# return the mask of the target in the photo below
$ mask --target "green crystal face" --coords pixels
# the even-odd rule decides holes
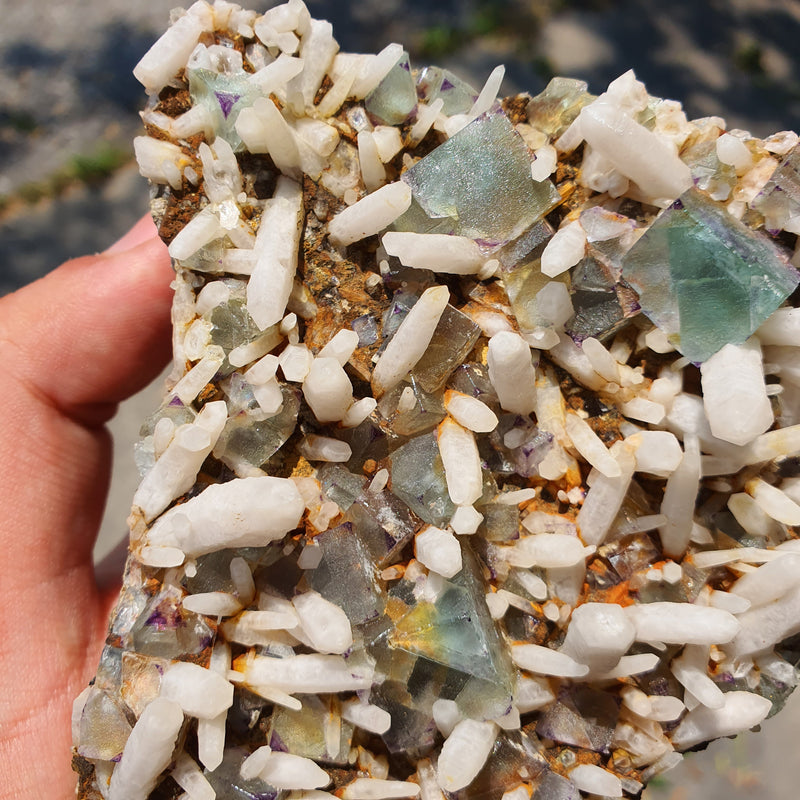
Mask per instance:
[[[335,695],[329,695],[322,698],[312,695],[303,698],[303,707],[299,710],[278,707],[272,716],[268,733],[268,740],[272,748],[333,764],[346,764],[350,750],[353,733],[353,725],[342,719],[338,699]],[[328,719],[339,735],[330,742],[325,726],[319,725],[320,719]]]
[[[530,175],[530,157],[527,147],[504,113],[496,107],[475,120],[420,161],[403,175],[403,180],[411,186],[414,197],[428,216],[435,219],[450,218],[457,234],[475,239],[482,245],[493,247],[514,239],[556,205],[559,200],[558,192],[550,181],[535,182]]]
[[[544,90],[530,101],[529,114],[535,116],[538,128],[556,138],[574,121],[583,107],[596,98],[588,93],[586,82],[569,78],[555,77],[548,84]]]
[[[417,94],[409,63],[408,53],[404,52],[400,59],[381,82],[367,97],[365,101],[366,111],[386,125],[398,125],[404,122],[416,108],[417,100]]]
[[[426,352],[414,368],[413,374],[425,392],[435,392],[442,388],[452,371],[462,363],[477,341],[480,333],[479,327],[466,315],[448,305],[442,315]]]
[[[442,463],[434,434],[429,433],[414,438],[393,452],[390,458],[392,486],[393,492],[399,497],[424,521],[437,526],[446,525],[456,508],[448,496]]]
[[[438,99],[443,100],[442,112],[448,116],[459,113],[467,113],[478,98],[478,92],[470,85],[448,70],[433,66],[423,69],[417,82],[417,88],[421,97],[429,104]]]
[[[678,350],[693,361],[704,362],[727,343],[742,343],[785,300],[798,284],[798,274],[784,262],[777,247],[763,236],[752,231],[693,188],[662,214],[631,250],[623,261],[623,276],[638,292],[643,312],[669,336]]]
[[[444,581],[434,600],[417,599],[415,589],[404,580],[394,588],[387,609],[394,623],[385,641],[393,651],[401,650],[416,657],[419,663],[415,667],[415,672],[425,671],[428,679],[417,683],[412,678],[407,684],[417,705],[424,705],[423,696],[435,688],[431,701],[437,697],[455,700],[465,713],[478,717],[489,718],[504,714],[510,703],[513,685],[513,669],[485,604],[480,601],[479,589],[481,580],[477,563],[468,548],[463,548],[465,567],[452,581]],[[434,664],[446,670],[436,670]]]
[[[251,105],[259,95],[247,81],[249,76],[246,72],[230,75],[219,74],[207,69],[188,70],[190,91],[193,103],[205,106],[214,122],[216,135],[226,140],[235,151],[241,148],[242,142],[235,128],[235,123],[241,110]]]

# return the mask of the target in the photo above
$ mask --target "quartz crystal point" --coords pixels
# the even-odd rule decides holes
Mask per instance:
[[[638,797],[647,781],[708,740],[746,730],[780,708],[796,682],[800,625],[799,350],[797,274],[788,262],[800,225],[797,135],[785,132],[763,141],[714,120],[688,122],[677,104],[654,97],[628,72],[596,98],[581,81],[556,77],[540,94],[496,100],[502,68],[479,91],[435,65],[420,69],[398,43],[374,55],[341,54],[330,24],[313,19],[302,0],[291,0],[260,15],[224,1],[198,1],[176,20],[135,69],[150,97],[135,153],[153,191],[152,212],[175,265],[174,365],[163,404],[143,424],[136,457],[143,479],[132,501],[130,557],[95,679],[73,704],[74,761],[82,800],[152,800],[312,797],[484,800],[579,800],[581,796]]]

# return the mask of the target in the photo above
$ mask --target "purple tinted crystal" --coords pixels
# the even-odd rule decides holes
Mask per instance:
[[[241,97],[241,95],[220,91],[215,91],[214,93],[218,101],[225,119],[227,119],[235,105]]]

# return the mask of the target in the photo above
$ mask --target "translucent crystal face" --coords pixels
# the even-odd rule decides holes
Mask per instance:
[[[369,114],[381,122],[388,125],[398,125],[406,121],[417,106],[417,94],[410,68],[408,53],[404,53],[381,82],[365,99],[365,107]]]
[[[478,97],[478,92],[470,85],[448,70],[430,66],[420,71],[417,83],[417,90],[421,99],[425,100],[429,105],[441,98],[442,104],[442,112],[447,115],[460,114],[469,112]]]
[[[141,170],[154,184],[153,213],[176,269],[174,315],[175,366],[164,403],[144,424],[136,458],[144,479],[133,500],[130,561],[95,680],[74,704],[73,724],[82,798],[307,800],[322,788],[346,800],[579,800],[580,796],[639,797],[645,784],[702,742],[749,729],[781,706],[796,682],[800,628],[799,329],[792,297],[799,278],[787,260],[797,232],[797,136],[785,132],[765,141],[721,129],[717,120],[688,121],[677,104],[650,97],[631,71],[595,98],[581,81],[555,78],[540,95],[497,99],[501,70],[479,91],[437,66],[418,70],[399,44],[375,56],[340,53],[331,28],[295,0],[257,14],[221,1],[193,4],[135,70],[152,97],[136,147]]]
[[[415,198],[427,215],[433,219],[448,218],[453,222],[455,233],[473,238],[490,247],[505,243],[515,238],[556,204],[559,196],[550,181],[536,182],[530,176],[530,157],[522,139],[499,108],[495,108],[472,122],[406,172],[402,178],[411,186]]]
[[[681,352],[693,361],[704,362],[725,344],[742,342],[764,322],[797,286],[800,276],[789,267],[771,242],[732,218],[696,190],[691,190],[660,216],[628,254],[623,263],[623,276],[638,292],[642,309],[670,338]]]

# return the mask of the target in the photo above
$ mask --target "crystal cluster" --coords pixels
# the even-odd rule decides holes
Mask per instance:
[[[143,479],[132,503],[130,557],[96,678],[74,703],[74,760],[83,800],[289,800],[402,800],[577,800],[580,796],[637,797],[649,779],[679,762],[682,752],[755,726],[780,707],[795,684],[800,648],[800,352],[794,248],[799,230],[798,136],[785,132],[761,141],[714,118],[688,121],[678,103],[651,97],[630,72],[595,98],[579,80],[554,79],[540,95],[498,99],[502,67],[478,91],[440,67],[417,68],[397,43],[374,55],[341,53],[328,22],[313,20],[300,0],[257,14],[227,2],[201,0],[175,19],[134,71],[150,95],[135,153],[153,188],[152,211],[175,264],[174,369],[163,404],[144,424],[136,455]]]

